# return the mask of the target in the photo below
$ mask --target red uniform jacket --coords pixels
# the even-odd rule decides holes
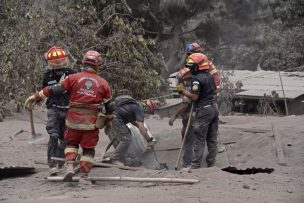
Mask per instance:
[[[66,119],[66,125],[70,128],[80,130],[91,130],[95,129],[95,124],[97,116],[99,104],[110,99],[112,95],[110,88],[106,80],[96,74],[96,72],[92,70],[85,70],[85,71],[70,75],[65,79],[61,83],[64,89],[69,92],[69,96],[70,108],[67,114]],[[50,90],[48,86],[35,95],[42,98],[50,96]]]
[[[209,62],[209,71],[212,76],[214,81],[217,88],[218,90],[220,87],[221,83],[221,79],[220,74],[217,70],[214,64],[210,61]]]

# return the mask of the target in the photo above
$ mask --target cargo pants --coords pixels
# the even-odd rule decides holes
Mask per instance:
[[[193,128],[191,122],[188,131],[188,133],[185,144],[184,148],[183,161],[183,167],[187,167],[190,166],[193,155]],[[187,113],[182,114],[182,122],[183,126],[181,131],[182,139],[184,139],[185,132],[186,130],[189,117],[189,112]],[[192,121],[193,123],[193,118]]]
[[[194,138],[193,143],[193,156],[191,164],[191,168],[200,168],[203,157],[205,146],[207,142],[208,154],[206,157],[207,166],[209,167],[214,165],[217,152],[217,136],[219,117],[218,119],[219,114],[217,104],[210,104],[212,105],[207,105],[196,110],[193,122],[193,134]]]
[[[124,122],[120,119],[118,118],[114,118],[112,121],[112,132],[116,138],[119,143],[118,144],[116,148],[111,157],[112,160],[118,160],[123,162],[125,161],[125,157],[132,140],[132,136],[131,132]]]
[[[51,157],[57,157],[64,158],[64,151],[66,144],[64,140],[64,132],[66,128],[65,122],[66,110],[62,110],[54,107],[49,109],[48,108],[47,116],[48,120],[47,121],[46,129],[50,137],[49,139],[47,153],[48,165],[50,168],[57,167],[62,167],[64,163],[62,162],[58,162],[54,160],[51,160]]]

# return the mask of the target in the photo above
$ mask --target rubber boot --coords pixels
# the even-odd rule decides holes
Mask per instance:
[[[49,175],[52,176],[56,176],[57,175],[59,171],[57,167],[53,167],[49,169]]]
[[[66,170],[66,172],[63,178],[63,181],[72,181],[72,177],[75,175],[74,166],[74,161],[67,161],[66,164],[67,162],[66,167],[67,165]]]
[[[79,184],[77,185],[81,186],[85,186],[92,185],[91,179],[90,181],[88,178],[88,173],[85,173],[81,172],[80,175]]]

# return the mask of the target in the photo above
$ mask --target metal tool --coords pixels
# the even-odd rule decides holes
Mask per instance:
[[[160,163],[158,160],[154,147],[155,146],[151,146],[151,151],[152,149],[155,159],[156,163],[157,161],[158,167],[157,165],[156,170],[168,170],[169,169],[167,163],[163,162],[165,163]]]
[[[193,102],[192,104],[188,120],[186,130],[183,137],[183,141],[179,152],[175,166],[175,170],[179,169],[178,168],[178,167],[181,157],[182,152],[184,148],[184,146],[186,142],[187,137],[190,125],[191,125],[193,110],[193,105],[194,107]]]
[[[31,144],[35,143],[36,142],[40,141],[46,138],[47,137],[43,136],[44,135],[40,133],[36,133],[35,130],[34,125],[33,114],[32,109],[29,110],[30,116],[31,131],[31,135],[29,139],[28,138],[28,143]]]

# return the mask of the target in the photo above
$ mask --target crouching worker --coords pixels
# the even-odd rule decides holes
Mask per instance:
[[[60,95],[67,91],[68,91],[70,108],[67,113],[66,120],[67,129],[65,132],[64,138],[68,143],[65,149],[65,158],[67,162],[67,167],[64,179],[66,181],[71,181],[75,173],[74,168],[75,164],[75,160],[78,155],[79,144],[82,147],[83,151],[80,161],[80,177],[79,184],[90,184],[91,182],[87,180],[88,175],[92,168],[95,154],[95,147],[99,139],[99,130],[95,124],[97,119],[98,109],[99,105],[103,102],[106,104],[111,98],[112,94],[109,86],[106,80],[96,74],[100,68],[102,60],[100,54],[95,51],[88,51],[84,56],[82,62],[84,66],[84,71],[74,74],[69,76],[58,84],[53,86],[48,86],[39,92],[29,97],[26,101],[25,106],[31,105],[37,101],[53,95]]]
[[[118,143],[114,152],[108,161],[113,164],[121,165],[125,165],[126,161],[125,159],[132,140],[132,134],[130,130],[126,124],[131,123],[136,126],[139,130],[141,134],[148,143],[148,147],[154,145],[153,138],[149,136],[146,128],[144,125],[144,114],[145,110],[152,114],[154,113],[156,106],[154,100],[147,100],[143,103],[140,103],[128,95],[122,95],[115,98],[116,99],[110,103],[106,109],[107,112],[113,112],[114,119],[112,120],[111,133],[116,137],[111,139],[116,139]]]

